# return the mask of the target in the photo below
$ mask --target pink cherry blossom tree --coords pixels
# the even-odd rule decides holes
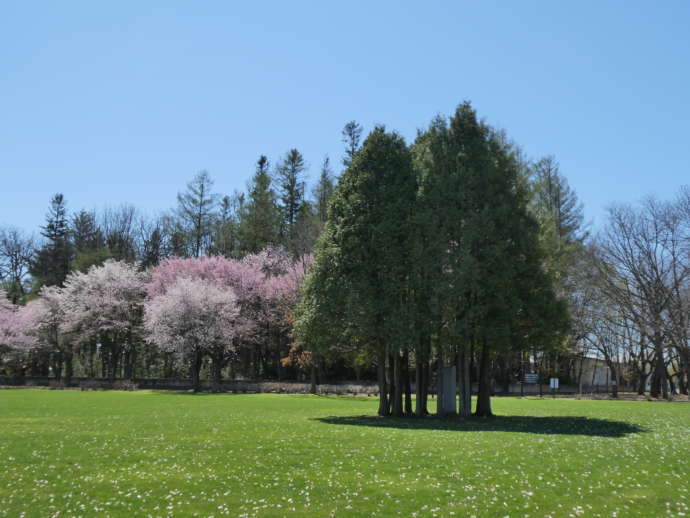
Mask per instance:
[[[36,344],[36,337],[34,331],[34,324],[38,308],[34,302],[30,303],[25,306],[18,306],[13,304],[8,300],[4,291],[0,290],[0,361],[4,361],[4,357],[26,355]]]
[[[247,256],[242,262],[259,277],[258,287],[253,303],[254,311],[255,331],[253,337],[253,345],[259,356],[274,363],[277,376],[281,380],[283,366],[292,363],[283,361],[291,349],[291,325],[289,316],[299,297],[299,286],[312,259],[309,255],[296,262],[282,249],[267,248],[258,253]]]
[[[252,366],[254,376],[258,376],[261,364],[265,373],[273,364],[280,377],[281,367],[280,359],[289,349],[289,327],[287,315],[297,299],[299,292],[298,288],[309,262],[309,258],[295,263],[281,248],[268,248],[256,254],[249,255],[242,260],[234,260],[216,256],[184,259],[172,258],[162,261],[152,272],[150,282],[147,286],[148,296],[152,298],[163,293],[181,277],[204,280],[216,286],[232,289],[236,296],[240,311],[235,339],[237,355],[242,358],[244,364]]]
[[[240,310],[237,297],[232,289],[207,279],[184,277],[179,278],[162,293],[155,296],[147,301],[144,325],[149,334],[149,340],[165,350],[174,351],[191,359],[191,373],[195,391],[200,390],[199,375],[204,355],[210,355],[212,362],[213,380],[220,383],[221,371],[226,361],[234,351],[236,338],[241,331]]]

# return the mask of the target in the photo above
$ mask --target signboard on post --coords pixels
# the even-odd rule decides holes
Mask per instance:
[[[524,373],[524,380],[523,380],[525,384],[537,384],[538,382],[538,373]]]
[[[553,390],[555,390],[559,388],[559,378],[550,378],[550,388]]]

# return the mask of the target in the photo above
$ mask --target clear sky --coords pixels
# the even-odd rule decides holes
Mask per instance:
[[[71,210],[114,206],[127,201],[152,214],[173,206],[176,194],[199,169],[209,169],[221,194],[244,188],[260,153],[273,161],[293,146],[303,151],[313,179],[326,152],[338,165],[342,154],[340,131],[345,122],[354,118],[368,129],[381,122],[410,139],[437,113],[448,114],[466,98],[489,123],[502,127],[533,157],[553,153],[584,204],[587,218],[599,226],[611,201],[634,201],[651,192],[665,198],[690,181],[690,1],[637,2],[627,1],[403,2],[364,1],[334,2],[178,2],[168,1],[64,2],[0,1],[0,223],[37,231],[53,192],[64,192]]]

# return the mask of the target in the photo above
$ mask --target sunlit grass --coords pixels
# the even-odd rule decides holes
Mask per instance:
[[[3,389],[0,393],[0,516],[203,516],[456,516],[461,517],[690,516],[690,404],[667,403],[518,399],[495,399],[494,411],[502,417],[488,420],[383,420],[371,417],[377,406],[373,399],[277,395],[195,395],[142,392],[88,392]]]

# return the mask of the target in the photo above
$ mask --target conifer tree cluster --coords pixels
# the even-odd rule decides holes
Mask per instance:
[[[376,364],[379,387],[379,414],[399,416],[412,411],[409,369],[414,362],[416,375],[416,415],[426,414],[431,365],[434,361],[440,387],[448,365],[456,365],[457,379],[450,384],[460,387],[460,414],[470,415],[470,363],[477,363],[479,388],[476,415],[491,416],[491,365],[499,358],[536,345],[542,350],[558,348],[568,327],[566,304],[556,296],[552,277],[544,266],[545,255],[540,239],[540,226],[528,208],[530,198],[520,173],[521,164],[505,138],[480,121],[471,106],[465,102],[448,121],[438,117],[410,148],[400,136],[377,126],[353,157],[331,201],[325,229],[316,247],[315,262],[303,286],[303,298],[297,312],[296,335],[316,355],[331,355],[342,347]]]

